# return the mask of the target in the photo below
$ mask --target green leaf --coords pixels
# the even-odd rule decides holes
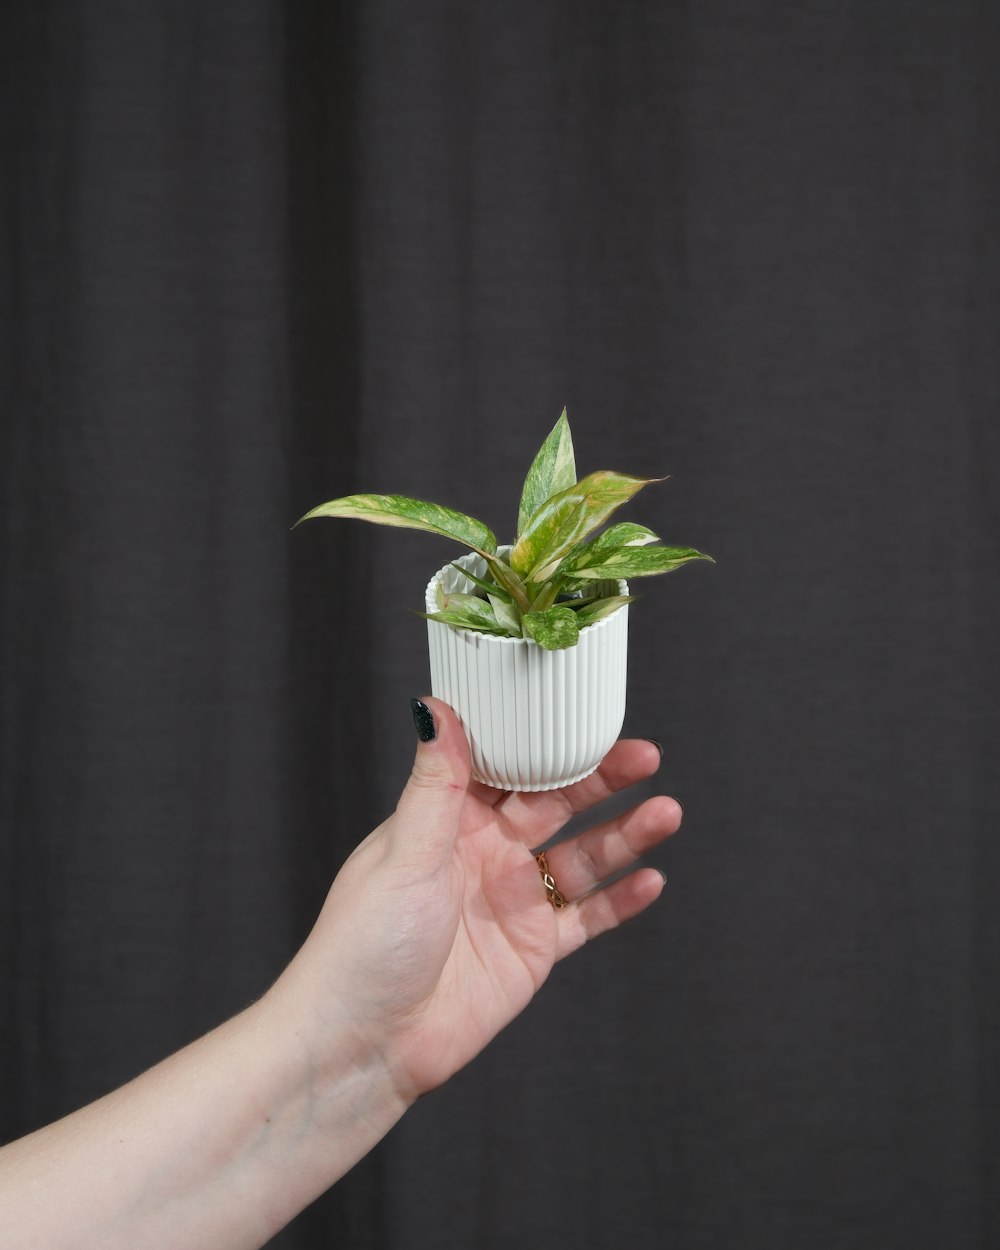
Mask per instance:
[[[659,541],[657,535],[647,527],[630,522],[620,522],[607,528],[570,555],[560,571],[570,571],[577,565],[583,565],[589,562],[588,555],[616,551],[623,547],[640,547]]]
[[[463,612],[475,616],[485,615],[490,616],[494,615],[486,600],[479,596],[460,592],[452,592],[445,595],[445,601],[442,610]]]
[[[468,632],[484,633],[493,636],[507,636],[506,631],[496,626],[467,619],[462,613],[453,613],[445,611],[431,614],[423,613],[415,613],[427,619],[440,622]]]
[[[576,483],[575,460],[571,432],[565,407],[562,414],[542,445],[529,470],[524,483],[519,509],[517,531],[519,538],[524,531],[531,517],[549,498]]]
[[[634,601],[638,597],[629,595],[617,595],[594,600],[584,601],[583,606],[576,610],[576,617],[580,630],[593,624],[611,614],[624,605]]]
[[[532,638],[543,648],[549,650],[565,649],[577,645],[580,628],[577,615],[573,610],[562,606],[556,606],[542,612],[529,612],[523,616],[522,621],[525,634]]]
[[[509,555],[511,568],[525,581],[537,582],[545,580],[553,574],[564,557],[590,533],[604,523],[617,508],[630,499],[648,483],[658,479],[641,479],[609,471],[597,471],[549,499],[532,514],[523,533]]]
[[[544,611],[555,605],[562,588],[562,579],[554,578],[543,582],[532,600],[530,610],[534,612]]]
[[[521,615],[511,603],[502,599],[498,595],[490,593],[489,601],[493,608],[495,616],[498,622],[510,636],[520,638],[522,634],[521,625]]]
[[[587,567],[573,568],[572,579],[589,580],[632,578],[666,573],[694,560],[706,560],[714,563],[712,557],[689,548],[654,546],[639,547],[624,547],[608,552],[589,563]]]
[[[313,509],[301,518],[299,522],[319,517],[335,517],[364,520],[378,524],[427,531],[458,541],[482,554],[493,554],[498,544],[492,531],[482,522],[444,506],[396,495],[359,494],[332,500]]]
[[[647,527],[630,522],[621,522],[609,527],[590,540],[579,544],[567,555],[558,568],[559,577],[572,577],[577,567],[588,567],[611,552],[617,551],[623,547],[635,547],[647,545],[659,541],[657,535]]]
[[[512,596],[493,582],[489,581],[474,574],[456,562],[451,562],[451,566],[478,587],[489,595],[501,598],[508,602],[512,602]]]
[[[496,556],[486,555],[486,561],[490,572],[497,584],[510,595],[513,601],[522,612],[529,610],[529,598],[523,582],[503,560]]]
[[[490,604],[484,600],[474,596],[449,596],[449,606],[442,611],[430,614],[417,613],[427,619],[434,620],[463,629],[504,636],[508,633],[498,621]],[[455,599],[469,600],[455,605]]]

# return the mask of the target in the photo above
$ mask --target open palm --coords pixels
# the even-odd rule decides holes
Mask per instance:
[[[664,878],[649,867],[602,885],[679,827],[681,811],[675,800],[659,795],[548,849],[549,867],[569,905],[557,910],[549,903],[534,855],[574,815],[657,771],[660,749],[647,740],[619,740],[593,775],[563,790],[534,793],[506,793],[470,780],[468,747],[460,725],[447,705],[428,699],[438,731],[434,741],[419,746],[414,771],[395,812],[358,847],[338,876],[310,942],[337,951],[337,984],[327,987],[341,1010],[350,1010],[354,1027],[368,1037],[380,1037],[407,1098],[436,1087],[467,1062],[528,1003],[557,961],[594,937],[635,916],[659,896]]]

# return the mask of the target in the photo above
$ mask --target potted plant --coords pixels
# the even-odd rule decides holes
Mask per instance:
[[[693,560],[712,560],[695,549],[664,546],[648,527],[625,521],[602,528],[615,511],[653,481],[602,469],[577,481],[571,430],[565,409],[533,460],[522,489],[515,542],[502,547],[485,523],[444,506],[397,495],[352,495],[319,505],[301,518],[342,517],[426,531],[451,538],[470,549],[467,555],[439,570],[427,585],[425,600],[433,694],[453,706],[470,740],[474,775],[485,784],[509,790],[546,790],[571,784],[592,773],[620,733],[625,711],[628,604],[633,601],[627,579],[667,573]]]

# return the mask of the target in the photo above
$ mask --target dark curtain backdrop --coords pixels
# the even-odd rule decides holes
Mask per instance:
[[[350,490],[402,491],[442,500],[509,530],[529,456],[566,403],[582,467],[673,475],[629,514],[719,559],[648,585],[633,617],[628,731],[666,743],[661,783],[686,805],[684,831],[654,859],[670,880],[654,912],[557,969],[543,995],[473,1067],[419,1105],[376,1152],[272,1243],[283,1250],[676,1247],[680,1250],[964,1250],[1000,1246],[998,1111],[1000,728],[998,462],[1000,7],[987,0],[534,0],[525,3],[12,1],[3,7],[2,484],[0,958],[0,1134],[15,1137],[120,1083],[259,995],[305,936],[337,865],[393,804],[413,753],[408,697],[428,688],[423,624],[411,615],[429,575],[456,550],[429,537],[330,522],[289,530],[307,507]]]

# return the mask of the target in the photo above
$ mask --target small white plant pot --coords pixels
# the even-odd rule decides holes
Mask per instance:
[[[530,639],[500,637],[460,629],[435,621],[428,621],[432,694],[453,707],[469,739],[474,777],[487,785],[511,791],[541,791],[567,786],[591,774],[618,737],[624,720],[626,696],[628,604],[581,631],[577,646],[550,652]],[[439,571],[426,587],[426,612],[438,611],[437,591],[471,593],[476,587],[450,564]],[[485,573],[485,562],[473,552],[455,562],[481,578]],[[626,582],[607,583],[601,593],[628,594]]]

